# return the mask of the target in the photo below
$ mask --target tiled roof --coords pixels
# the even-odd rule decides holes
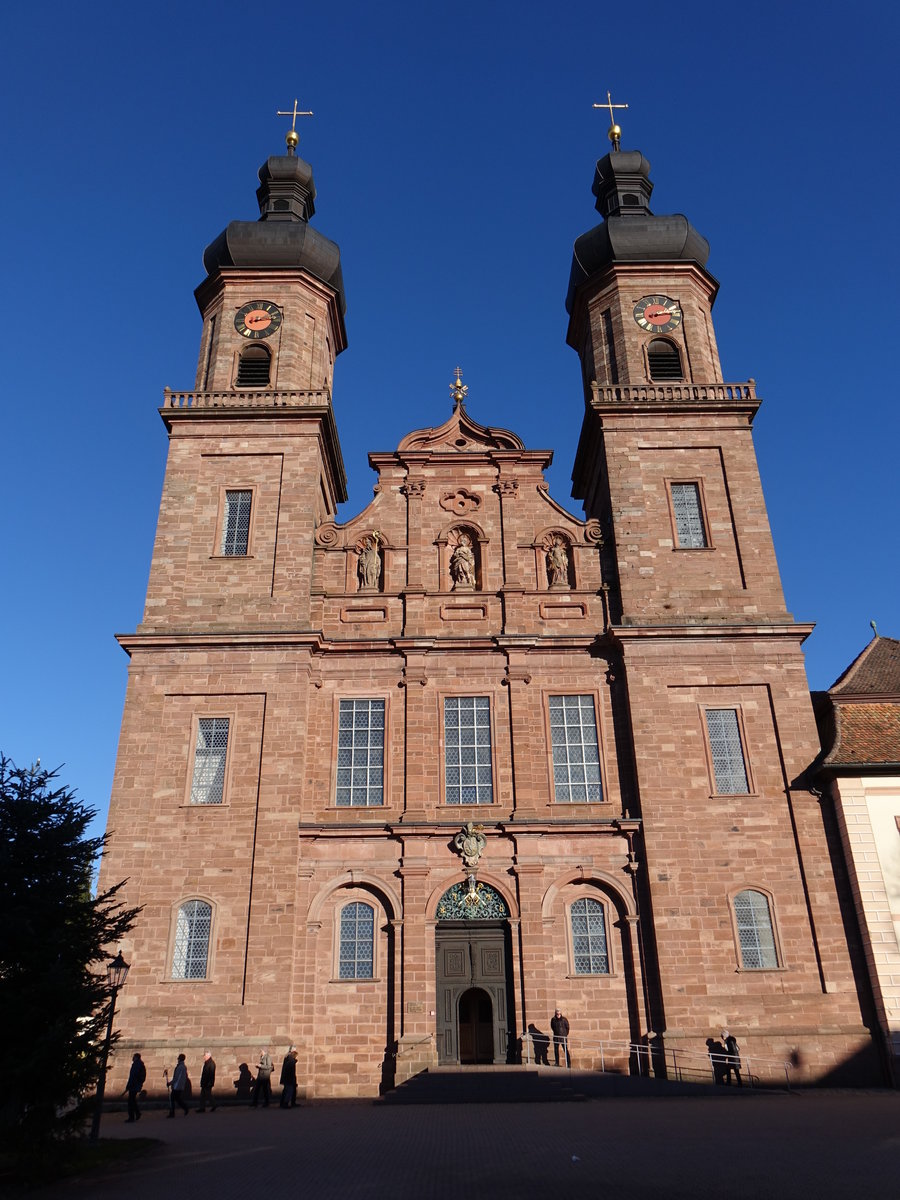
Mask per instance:
[[[828,693],[835,699],[850,696],[896,696],[900,701],[900,641],[876,635],[855,660],[830,688]]]
[[[881,703],[854,702],[835,704],[836,735],[834,745],[822,761],[825,766],[852,764],[875,766],[900,763],[900,703]]]

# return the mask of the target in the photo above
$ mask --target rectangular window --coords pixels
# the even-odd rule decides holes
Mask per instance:
[[[350,699],[340,701],[338,737],[336,801],[337,806],[364,807],[383,805],[385,700]]]
[[[549,696],[550,727],[553,762],[554,795],[557,802],[578,803],[603,801],[597,728],[593,698],[589,695]]]
[[[707,548],[709,544],[704,523],[699,486],[697,483],[671,483],[672,503],[676,528],[677,544],[679,548]]]
[[[450,805],[489,804],[493,802],[490,714],[490,701],[488,697],[454,697],[444,699],[445,769],[445,787],[446,803]]]
[[[247,556],[248,550],[251,503],[251,490],[228,490],[225,494],[225,509],[222,533],[221,555],[226,556]]]
[[[226,758],[229,730],[229,718],[199,718],[195,750],[190,803],[195,804],[213,805],[223,803]]]
[[[339,979],[372,979],[374,975],[374,909],[366,903],[350,903],[341,910],[340,919]]]
[[[729,709],[707,709],[705,713],[715,784],[715,791],[719,794],[749,794],[748,777],[741,739],[737,710]]]

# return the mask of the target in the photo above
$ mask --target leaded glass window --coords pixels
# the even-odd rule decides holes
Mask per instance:
[[[247,556],[248,548],[251,504],[251,490],[227,490],[225,496],[225,511],[222,534],[221,554],[225,556]]]
[[[570,914],[575,974],[580,975],[609,974],[609,962],[604,905],[600,902],[589,898],[581,898],[573,903],[570,908]]]
[[[191,804],[218,805],[223,802],[226,758],[229,729],[229,718],[199,718],[191,788]]]
[[[340,915],[339,978],[344,979],[374,979],[374,909],[369,905],[360,901],[343,906]]]
[[[593,698],[589,695],[550,696],[549,706],[555,801],[560,802],[598,802],[603,800],[600,767],[597,728]]]
[[[672,483],[671,494],[677,534],[677,543],[679,548],[707,548],[708,541],[703,518],[699,485],[695,483]]]
[[[749,792],[748,778],[741,740],[737,710],[729,709],[707,709],[705,713],[712,760],[716,794],[745,794]]]
[[[447,697],[444,703],[445,760],[445,785],[446,803],[451,805],[470,804],[491,804],[493,800],[490,715],[490,701],[488,697]]]
[[[376,699],[340,700],[339,714],[336,806],[362,807],[383,805],[385,701]]]
[[[746,969],[776,968],[778,964],[771,914],[767,897],[759,891],[745,889],[733,899],[738,932],[742,965]]]
[[[176,979],[206,979],[211,926],[212,909],[209,904],[199,900],[190,900],[178,909],[172,969],[172,977]]]

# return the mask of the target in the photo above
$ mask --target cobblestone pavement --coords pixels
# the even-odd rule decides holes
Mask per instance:
[[[393,1196],[421,1200],[463,1200],[472,1196],[509,1200],[620,1197],[630,1200],[763,1200],[787,1196],[794,1200],[896,1200],[900,1192],[900,1093],[740,1094],[711,1098],[606,1099],[574,1103],[436,1105],[385,1107],[354,1103],[312,1106],[292,1110],[231,1108],[167,1120],[164,1112],[146,1111],[139,1126],[125,1125],[122,1113],[104,1116],[103,1138],[151,1137],[163,1142],[160,1148],[124,1168],[40,1190],[41,1200],[122,1200],[223,1198],[286,1194],[308,1200],[363,1200]]]

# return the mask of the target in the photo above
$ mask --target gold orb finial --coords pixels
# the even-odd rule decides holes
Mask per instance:
[[[295,150],[299,142],[299,134],[293,129],[287,132],[285,139],[288,150],[291,154]]]

